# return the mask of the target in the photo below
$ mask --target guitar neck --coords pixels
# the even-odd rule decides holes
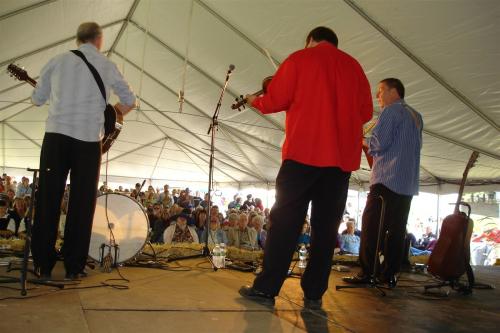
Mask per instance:
[[[29,76],[26,80],[27,83],[34,87],[36,87],[37,83],[35,80],[30,77]]]
[[[467,165],[464,171],[458,194],[457,202],[456,203],[454,213],[457,214],[459,213],[460,202],[462,201],[462,198],[464,190],[469,171],[474,165],[479,155],[479,153],[475,151],[473,151],[470,157]]]

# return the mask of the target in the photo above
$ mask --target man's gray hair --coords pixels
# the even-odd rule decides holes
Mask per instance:
[[[102,35],[102,29],[97,23],[93,22],[84,22],[78,27],[76,36],[78,45],[79,44],[81,44],[93,41],[94,40],[100,35]]]

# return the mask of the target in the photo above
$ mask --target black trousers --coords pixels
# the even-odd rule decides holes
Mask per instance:
[[[40,160],[40,175],[36,201],[36,207],[32,238],[32,252],[35,264],[39,267],[42,274],[50,273],[56,262],[55,244],[57,237],[62,198],[65,190],[67,177],[70,170],[70,196],[64,234],[64,241],[63,252],[65,269],[67,273],[78,273],[85,267],[89,246],[93,219],[95,208],[101,157],[101,142],[85,142],[58,133],[46,133],[43,142]]]
[[[271,225],[264,252],[263,271],[255,278],[254,287],[260,291],[273,296],[278,294],[285,279],[302,229],[310,202],[312,203],[311,212],[311,243],[308,263],[301,280],[301,284],[305,297],[312,299],[320,299],[327,289],[336,237],[342,214],[346,203],[350,174],[335,167],[315,167],[306,165],[290,160],[285,160],[281,167],[276,180],[276,201],[270,212]]]
[[[362,228],[360,248],[360,261],[362,269],[362,274],[371,275],[374,269],[374,258],[376,250],[382,204],[381,195],[386,203],[384,218],[384,223],[381,233],[379,250],[384,255],[384,260],[377,269],[381,276],[387,278],[399,272],[404,252],[404,244],[406,232],[406,225],[411,204],[412,196],[401,195],[394,192],[382,184],[375,184],[370,187],[366,205],[362,217]]]

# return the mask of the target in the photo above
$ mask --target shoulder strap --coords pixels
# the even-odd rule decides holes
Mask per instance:
[[[81,51],[77,50],[71,50],[72,54],[73,53],[82,59],[86,64],[94,77],[97,84],[105,102],[106,104],[106,94],[104,85],[102,80],[99,74],[93,65],[89,63],[85,56]]]
[[[410,106],[405,103],[403,103],[404,108],[409,112],[413,119],[417,128],[417,129],[422,130],[422,124],[418,118],[416,114],[416,110],[415,112]]]

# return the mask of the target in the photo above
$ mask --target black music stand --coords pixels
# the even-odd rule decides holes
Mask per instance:
[[[374,255],[374,261],[372,273],[370,276],[369,282],[365,284],[353,285],[348,285],[336,286],[336,290],[347,289],[368,288],[372,288],[378,290],[382,296],[386,296],[384,289],[391,289],[381,284],[377,277],[378,273],[379,261],[380,256],[379,252],[380,244],[380,240],[382,236],[382,231],[384,223],[384,218],[386,206],[386,203],[383,197],[380,194],[379,198],[382,202],[380,219],[379,220],[379,225],[378,232],[376,249]]]
[[[64,289],[64,284],[48,281],[37,279],[28,279],[27,276],[28,271],[34,275],[38,275],[38,272],[28,270],[28,264],[31,245],[32,229],[32,222],[34,218],[34,207],[36,199],[36,185],[38,177],[37,175],[40,170],[36,169],[27,168],[27,171],[33,172],[33,182],[31,200],[28,212],[24,218],[26,234],[23,252],[23,258],[21,268],[21,274],[20,278],[5,276],[0,277],[0,283],[10,283],[19,282],[21,285],[21,296],[27,296],[27,282],[35,284],[56,287],[60,289]],[[12,270],[9,264],[8,271]],[[50,172],[50,169],[46,170]]]

